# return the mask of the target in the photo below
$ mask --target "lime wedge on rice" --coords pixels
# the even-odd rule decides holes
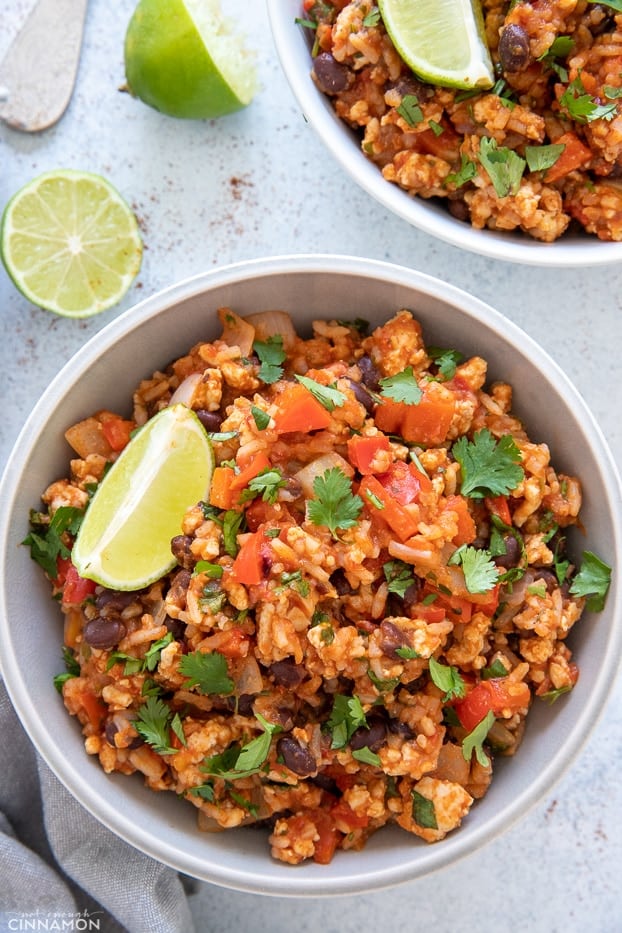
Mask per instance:
[[[157,110],[174,117],[200,119],[211,119],[239,110],[248,105],[256,92],[257,82],[255,68],[241,38],[233,32],[229,23],[223,17],[218,0],[140,0],[128,25],[125,40],[125,68],[127,88],[131,94]]]
[[[485,38],[483,15],[480,0],[378,0],[379,9],[386,29],[401,58],[420,77],[428,83],[464,89],[489,88],[494,84],[493,66]]]
[[[40,175],[20,189],[4,208],[0,230],[0,255],[9,275],[20,292],[35,305],[63,316],[81,318],[96,314],[119,302],[128,290],[140,268],[142,257],[142,243],[136,219],[131,209],[112,185],[99,175],[73,170],[57,170]]]
[[[86,512],[71,553],[72,561],[81,576],[116,590],[138,590],[158,580],[176,564],[171,551],[171,539],[181,533],[182,520],[186,510],[207,497],[214,465],[213,448],[197,415],[183,404],[175,404],[159,412],[140,429],[114,463],[99,485]]]

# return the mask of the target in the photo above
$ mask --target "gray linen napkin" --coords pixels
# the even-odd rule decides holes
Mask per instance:
[[[0,933],[31,929],[44,930],[96,930],[104,933],[192,933],[194,927],[182,878],[174,871],[142,854],[112,834],[77,803],[59,782],[34,750],[19,721],[0,680]]]

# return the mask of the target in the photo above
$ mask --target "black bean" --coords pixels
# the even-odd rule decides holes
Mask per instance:
[[[454,198],[450,197],[448,200],[448,208],[451,215],[456,219],[463,222],[468,222],[470,217],[469,209],[463,198]]]
[[[435,93],[435,88],[420,81],[412,75],[401,78],[392,88],[399,93],[402,98],[406,96],[415,96],[418,101],[424,101],[431,98]]]
[[[556,574],[548,568],[538,567],[534,568],[535,574],[535,582],[540,581],[544,582],[548,593],[551,592],[559,586],[558,580]]]
[[[313,72],[318,86],[322,92],[329,95],[333,94],[337,94],[348,88],[354,82],[354,75],[348,67],[336,61],[330,52],[323,52],[315,57],[313,64]]]
[[[338,595],[342,596],[351,594],[353,591],[349,583],[346,578],[344,570],[339,568],[330,575],[330,582],[335,589]]]
[[[388,728],[391,733],[402,737],[407,740],[413,738],[415,734],[409,725],[401,720],[389,718]]]
[[[509,73],[521,72],[527,68],[531,59],[528,34],[523,27],[517,24],[510,24],[501,31],[499,46],[499,57],[504,70]]]
[[[387,727],[384,721],[378,717],[369,722],[369,728],[361,727],[356,730],[351,737],[349,743],[352,750],[359,750],[366,747],[375,753],[385,743]]]
[[[253,706],[254,696],[249,694],[241,694],[238,698],[237,707],[237,711],[240,715],[249,717],[253,715]]]
[[[192,538],[186,535],[177,535],[171,541],[171,549],[172,553],[180,567],[184,568],[185,570],[192,571],[196,563],[196,559],[191,550]]]
[[[511,534],[503,535],[503,540],[505,547],[505,553],[494,557],[494,563],[498,566],[507,569],[517,566],[520,558],[520,548],[515,536]]]
[[[113,747],[116,747],[114,737],[118,731],[118,727],[115,722],[111,719],[109,719],[106,724],[104,732],[105,737],[108,744]]]
[[[378,391],[380,387],[380,374],[369,356],[365,355],[359,359],[357,364],[361,375],[362,383],[369,389],[373,391]]]
[[[385,619],[380,626],[381,633],[380,648],[386,656],[395,659],[399,658],[395,651],[399,648],[404,647],[409,645],[408,639],[405,633],[394,623]]]
[[[303,666],[298,664],[291,658],[287,658],[280,661],[274,662],[269,669],[274,678],[276,684],[291,689],[296,687],[305,679],[305,670]]]
[[[309,749],[301,745],[297,740],[290,736],[285,736],[279,739],[277,746],[277,753],[282,758],[285,765],[296,774],[303,777],[309,776],[317,771],[317,764],[315,759]]]
[[[111,615],[122,612],[128,606],[137,599],[136,592],[122,592],[106,589],[96,595],[95,604],[99,610],[106,610],[105,615]]]
[[[350,387],[356,399],[365,409],[368,414],[372,414],[375,407],[375,402],[363,384],[355,381],[356,380],[349,380]]]
[[[173,618],[169,616],[166,616],[164,622],[168,632],[172,634],[175,641],[182,641],[185,637],[185,630],[186,628],[185,623],[178,619]]]
[[[83,629],[83,638],[86,643],[94,648],[110,648],[116,646],[126,633],[126,628],[122,621],[117,618],[106,619],[98,616],[88,622]]]
[[[218,432],[220,428],[222,420],[222,414],[218,411],[214,412],[203,409],[198,409],[195,413],[204,427],[209,432]]]
[[[407,587],[404,594],[403,601],[404,609],[408,614],[420,600],[421,594],[420,589],[421,589],[419,579],[416,582]]]

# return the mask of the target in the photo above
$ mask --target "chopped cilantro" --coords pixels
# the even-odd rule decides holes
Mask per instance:
[[[433,119],[428,119],[428,125],[430,129],[433,133],[435,137],[439,137],[441,135],[445,132],[444,127]]]
[[[337,407],[342,407],[346,400],[345,394],[336,388],[336,383],[330,386],[325,386],[310,378],[296,374],[296,378],[316,399],[325,409],[331,412]]]
[[[411,793],[412,797],[412,806],[411,813],[413,821],[419,826],[429,829],[437,829],[438,825],[436,817],[434,802],[421,794],[414,788]]]
[[[255,405],[251,405],[251,413],[255,422],[255,424],[258,430],[265,430],[268,426],[270,422],[270,416],[264,411]]]
[[[424,120],[424,116],[418,100],[417,96],[412,94],[406,94],[402,99],[400,104],[395,110],[405,121],[411,127],[416,125]]]
[[[546,170],[556,163],[565,148],[564,143],[535,146],[525,146],[525,156],[529,170],[533,172]]]
[[[463,436],[454,443],[452,452],[456,460],[460,463],[462,478],[461,493],[472,498],[483,498],[487,496],[507,495],[524,479],[524,471],[520,465],[521,454],[511,435],[504,435],[497,442],[488,429],[484,428],[476,433],[472,442]]]
[[[498,569],[492,560],[489,551],[464,544],[458,547],[447,561],[448,565],[461,565],[464,576],[466,588],[470,594],[483,594],[494,588],[500,578]]]
[[[486,667],[481,670],[481,676],[483,680],[505,677],[508,675],[508,671],[500,660],[497,657],[490,666]]]
[[[124,663],[123,676],[129,676],[144,671],[144,662],[143,658],[137,657],[118,651],[113,651],[110,654],[106,663],[106,671],[110,670],[116,663]]]
[[[395,649],[395,653],[401,658],[405,660],[411,660],[415,659],[420,658],[420,654],[413,648],[409,646],[402,646]]]
[[[246,502],[251,500],[260,495],[262,500],[274,504],[277,500],[279,490],[287,485],[287,484],[280,469],[276,467],[269,467],[264,469],[249,481],[248,486],[242,493],[240,497],[240,502]]]
[[[223,574],[223,567],[218,564],[215,564],[204,560],[200,560],[195,565],[194,570],[194,574],[204,574],[211,579],[220,579]]]
[[[237,536],[239,532],[243,530],[244,517],[244,513],[233,510],[229,510],[224,513],[223,522],[223,539],[225,551],[229,556],[234,557],[237,555],[239,548],[237,541]]]
[[[144,657],[144,668],[151,672],[155,670],[159,663],[162,650],[164,648],[173,641],[173,634],[169,631],[166,635],[151,644]]]
[[[208,432],[208,436],[212,442],[225,442],[233,439],[237,437],[238,433],[239,432],[231,430],[233,431],[221,432]]]
[[[374,492],[366,487],[365,492],[366,497],[377,510],[382,510],[386,507],[384,504]]]
[[[498,197],[505,197],[510,194],[515,195],[518,191],[526,163],[517,153],[507,147],[498,147],[495,139],[484,137],[480,140],[479,160],[489,176]]]
[[[553,42],[546,52],[541,55],[538,60],[543,62],[544,65],[550,67],[564,83],[568,81],[568,73],[566,68],[557,61],[558,58],[567,58],[574,46],[574,40],[569,36],[558,36]]]
[[[477,760],[484,768],[491,764],[483,749],[483,744],[485,741],[488,733],[495,721],[494,713],[490,710],[477,726],[469,733],[464,738],[462,742],[462,753],[465,760],[470,761],[474,750]]]
[[[592,552],[584,550],[581,565],[570,586],[570,593],[575,596],[582,597],[587,597],[586,605],[587,611],[596,612],[601,611],[604,607],[607,593],[611,582],[611,568]]]
[[[337,467],[327,469],[322,475],[314,477],[313,489],[317,498],[307,501],[307,517],[313,524],[326,526],[335,538],[337,529],[346,529],[355,525],[363,505],[361,498],[357,495],[353,495],[351,480]]]
[[[599,119],[612,120],[617,113],[617,108],[615,103],[604,105],[598,104],[586,91],[579,74],[568,86],[565,92],[560,98],[560,104],[576,122],[584,124]]]
[[[258,807],[245,797],[235,791],[231,788],[229,788],[229,796],[241,807],[249,812],[252,816],[257,817],[259,812]]]
[[[377,753],[373,752],[369,747],[365,746],[364,748],[358,749],[352,751],[352,757],[361,762],[378,767],[382,766],[381,760]]]
[[[295,24],[309,29],[316,30],[318,26],[317,22],[309,19],[305,19],[300,17],[295,17],[294,20]]]
[[[206,782],[200,785],[197,785],[189,789],[188,793],[192,795],[201,797],[201,798],[210,802],[214,802],[214,787],[212,782]]]
[[[464,358],[460,351],[431,346],[427,348],[427,353],[438,367],[438,375],[445,381],[452,379],[455,374],[457,365],[461,363]]]
[[[527,587],[526,590],[529,595],[534,595],[541,598],[545,597],[547,592],[545,583],[537,583]]]
[[[223,655],[216,651],[208,653],[197,650],[183,656],[180,661],[179,672],[188,678],[185,683],[185,687],[198,686],[200,692],[207,695],[213,694],[230,695],[234,689],[234,682],[228,675],[227,661]]]
[[[277,589],[280,591],[288,587],[291,587],[298,591],[303,598],[305,598],[309,595],[310,589],[309,583],[302,575],[302,570],[299,569],[292,572],[283,572],[281,575],[281,586]]]
[[[218,776],[225,780],[234,780],[247,777],[257,773],[265,763],[270,751],[272,736],[282,730],[279,725],[270,723],[256,712],[256,717],[264,731],[258,736],[240,748],[235,745],[235,758],[231,753],[213,757],[207,760],[201,767],[201,771]]]
[[[54,676],[53,683],[58,692],[62,694],[62,687],[66,681],[80,675],[81,671],[80,666],[71,649],[64,645],[62,654],[65,667],[65,671]]]
[[[381,393],[383,397],[407,404],[414,405],[418,404],[421,400],[422,396],[422,392],[418,385],[411,366],[392,376],[380,379]]]
[[[363,18],[363,26],[368,27],[373,27],[377,25],[380,21],[380,13],[377,7],[372,7],[371,11]]]
[[[614,100],[622,98],[622,87],[615,87],[608,85],[606,85],[602,88],[606,98],[610,100]]]
[[[53,516],[48,523],[39,520],[39,513],[31,512],[31,524],[32,530],[21,543],[30,547],[31,558],[38,563],[53,581],[58,576],[57,557],[66,558],[70,557],[70,551],[63,541],[64,532],[75,536],[79,530],[84,514],[84,510],[70,506],[61,506],[55,511]]]
[[[280,379],[283,373],[283,368],[281,364],[286,360],[286,354],[283,348],[283,341],[281,335],[276,335],[268,338],[265,342],[259,341],[255,341],[253,345],[253,349],[259,359],[261,364],[259,372],[259,378],[264,382],[268,384],[274,383]]]
[[[201,597],[199,599],[199,606],[202,611],[213,615],[221,611],[227,602],[227,598],[226,593],[222,591],[216,581],[209,581],[203,588]]]
[[[458,669],[452,666],[445,665],[437,661],[434,657],[430,657],[429,662],[429,669],[431,678],[433,682],[440,690],[444,691],[444,695],[442,699],[443,703],[447,702],[452,699],[465,697],[466,689],[466,685]]]
[[[170,731],[173,714],[168,704],[158,697],[149,696],[144,704],[140,707],[138,715],[133,724],[139,734],[153,749],[157,754],[173,754],[177,751],[170,746]]]
[[[388,593],[394,593],[403,598],[407,589],[416,582],[415,580],[412,566],[400,560],[394,560],[384,563],[383,568],[385,579],[388,584]]]
[[[379,693],[388,693],[394,690],[399,683],[400,680],[398,676],[391,678],[380,678],[369,668],[367,672],[369,678]]]
[[[457,188],[461,187],[477,175],[477,169],[476,164],[463,153],[461,153],[461,164],[460,168],[457,172],[448,174],[445,179],[445,184],[452,184]]]
[[[355,731],[361,727],[368,727],[367,720],[360,699],[356,696],[348,696],[338,693],[334,698],[331,714],[327,722],[327,726],[332,734],[331,748],[335,749],[344,748]]]
[[[552,689],[540,695],[540,698],[546,701],[549,705],[554,703],[561,696],[571,691],[573,686],[568,685],[558,688]]]
[[[172,718],[170,726],[172,730],[183,746],[187,748],[187,741],[183,730],[183,726],[181,718],[177,711]]]
[[[364,336],[368,333],[369,327],[369,323],[367,320],[360,318],[356,318],[352,320],[337,320],[336,323],[343,326],[352,328]]]

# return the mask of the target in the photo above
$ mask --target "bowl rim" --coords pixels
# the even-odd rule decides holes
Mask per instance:
[[[398,186],[383,179],[378,168],[362,152],[354,135],[335,113],[327,97],[316,88],[309,76],[310,67],[302,67],[301,51],[309,51],[303,35],[305,29],[295,23],[292,9],[299,0],[266,0],[269,21],[276,50],[284,74],[305,119],[347,175],[377,202],[416,228],[453,246],[493,259],[527,265],[549,267],[572,267],[606,265],[622,260],[622,243],[600,241],[595,235],[578,235],[570,239],[562,238],[552,243],[544,243],[519,233],[479,230],[452,217],[447,211],[420,198],[410,196]],[[352,144],[344,145],[344,138]]]
[[[9,696],[32,743],[60,781],[88,812],[122,839],[161,863],[210,883],[248,893],[293,897],[346,895],[392,887],[448,866],[498,836],[525,814],[557,783],[581,750],[603,712],[622,654],[622,624],[612,625],[598,677],[561,750],[555,750],[540,773],[519,795],[482,825],[473,828],[468,838],[447,836],[442,846],[430,846],[416,870],[411,864],[358,873],[356,877],[297,876],[294,870],[283,879],[257,870],[251,878],[243,869],[223,868],[214,856],[199,858],[179,847],[171,848],[140,825],[129,824],[116,807],[96,794],[84,774],[77,773],[58,747],[50,741],[44,714],[29,693],[26,675],[20,669],[11,638],[4,586],[0,586],[0,666]],[[622,551],[622,488],[613,457],[604,437],[582,397],[555,361],[522,329],[476,297],[426,274],[387,262],[343,255],[299,254],[254,259],[231,264],[193,276],[149,296],[120,315],[89,339],[59,371],[37,402],[16,440],[0,483],[0,549],[6,554],[10,515],[18,488],[22,461],[27,458],[42,429],[46,410],[57,405],[95,360],[126,335],[179,302],[223,285],[287,274],[334,274],[376,279],[415,289],[427,296],[458,305],[461,312],[512,342],[518,341],[539,367],[546,366],[582,414],[598,460],[605,470],[606,497],[618,507],[621,521],[617,522],[615,555]],[[622,603],[622,592],[615,575],[609,595],[614,614],[616,600]]]

